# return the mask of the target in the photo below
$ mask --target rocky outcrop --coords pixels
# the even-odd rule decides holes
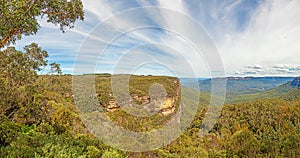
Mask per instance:
[[[294,78],[295,79],[291,82],[291,86],[300,88],[300,77],[298,77]]]
[[[161,105],[162,108],[161,108],[160,112],[161,114],[167,116],[165,115],[170,115],[176,112],[176,107],[175,109],[176,101],[178,101],[180,93],[181,86],[179,81],[178,83],[177,81],[177,86],[178,84],[176,91],[175,89],[175,93],[174,97],[168,100],[168,99],[162,104]]]
[[[110,99],[108,102],[107,108],[106,106],[107,111],[114,111],[118,109],[119,107],[114,99]]]
[[[110,94],[111,99],[109,99],[107,103],[102,105],[105,110],[108,111],[114,111],[119,109],[121,104],[122,105],[126,105],[125,104],[131,107],[135,104],[136,104],[147,107],[150,112],[157,112],[162,115],[168,115],[172,114],[176,112],[176,108],[175,107],[176,103],[179,98],[180,88],[180,82],[176,80],[176,81],[173,82],[177,84],[177,87],[172,96],[173,97],[159,96],[162,94],[155,94],[150,96],[146,95],[145,96],[141,96],[137,94],[131,94],[131,97],[128,102],[124,103],[120,103],[120,104],[114,99],[112,94]]]
[[[177,99],[177,95],[176,98],[175,98],[155,99],[151,100],[150,96],[143,96],[141,97],[134,95],[130,97],[132,97],[134,99],[130,99],[129,102],[129,106],[131,106],[135,104],[138,104],[135,102],[138,102],[139,105],[144,106],[148,106],[149,110],[152,111],[156,111],[164,115],[169,115],[175,112],[175,103]],[[107,111],[114,111],[120,108],[120,107],[118,103],[115,99],[109,99],[108,103],[107,104],[103,106],[106,110]]]

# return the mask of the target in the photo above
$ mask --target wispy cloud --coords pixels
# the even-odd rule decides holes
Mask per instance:
[[[215,0],[207,1],[189,0],[185,1],[181,0],[157,0],[143,1],[145,0],[129,1],[117,0],[111,1],[101,0],[95,1],[83,0],[84,7],[86,15],[84,22],[77,22],[74,29],[68,30],[63,35],[58,27],[41,20],[41,29],[36,36],[25,37],[16,44],[20,48],[31,42],[38,42],[44,49],[48,50],[50,57],[50,61],[56,61],[61,62],[63,69],[68,73],[73,73],[73,64],[78,52],[81,50],[82,42],[88,38],[90,42],[88,47],[84,51],[84,62],[81,60],[81,65],[92,66],[87,63],[94,62],[100,58],[99,45],[109,45],[101,59],[102,64],[97,71],[113,72],[114,68],[120,59],[124,58],[128,50],[134,49],[145,53],[132,53],[136,55],[123,65],[129,65],[135,63],[133,59],[137,61],[142,60],[153,55],[159,58],[164,59],[166,64],[178,63],[179,66],[186,62],[191,66],[198,77],[209,77],[210,73],[205,60],[193,46],[191,42],[177,34],[161,28],[145,28],[124,32],[133,27],[141,25],[158,26],[165,28],[178,27],[186,33],[197,33],[196,29],[189,26],[185,19],[178,18],[161,11],[154,13],[150,11],[149,7],[154,6],[173,10],[184,14],[191,17],[201,24],[208,32],[214,41],[222,58],[227,75],[300,75],[298,66],[300,62],[299,54],[300,46],[300,1],[294,0],[287,1],[277,0],[256,0],[252,1],[244,0]],[[149,65],[144,68],[139,68],[139,73],[144,72],[147,74],[155,72],[165,73],[170,72],[166,66],[164,71],[161,66],[153,66]],[[136,7],[145,7],[140,14],[116,17],[115,15]],[[112,20],[101,28],[104,32],[101,37],[96,35],[97,29],[107,19]],[[121,34],[123,36],[116,39],[111,44],[110,37]],[[174,53],[174,49],[181,55],[179,56]],[[287,66],[280,68],[279,64]],[[86,69],[82,68],[82,71],[92,70]],[[158,43],[163,44],[164,46],[156,44]]]
[[[227,39],[220,43],[220,51],[224,60],[227,70],[232,71],[235,69],[239,69],[244,65],[254,65],[258,63],[263,65],[282,64],[294,65],[300,63],[299,55],[300,45],[299,46],[300,40],[300,1],[281,1],[273,0],[262,2],[251,16],[248,26],[242,31],[233,32],[225,36]],[[295,75],[299,75],[299,72],[291,72]],[[275,73],[278,71],[270,72],[271,73]],[[286,73],[290,75],[290,72]]]
[[[300,65],[293,65],[281,64],[277,64],[279,65],[275,65],[259,66],[260,67],[254,66],[246,66],[242,69],[239,70],[235,72],[235,75],[242,76],[295,76],[295,74],[300,74]]]

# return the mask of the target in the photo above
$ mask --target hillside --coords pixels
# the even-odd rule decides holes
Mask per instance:
[[[227,93],[232,94],[246,94],[259,92],[274,88],[285,83],[294,79],[293,77],[228,77],[226,78],[227,84]],[[200,91],[209,92],[211,91],[211,79],[205,79],[207,80],[200,79],[199,81],[198,79]],[[188,80],[184,79],[183,85],[189,87],[194,88],[196,88],[191,85],[193,85],[192,81],[196,81],[194,80]]]
[[[111,77],[97,76],[96,81],[96,88],[98,93],[95,95],[99,96],[99,101],[103,108],[107,111],[111,111],[116,110],[122,105],[132,107],[135,105],[140,105],[144,107],[144,108],[148,108],[149,112],[159,111],[164,114],[168,114],[173,113],[170,111],[175,111],[175,102],[177,102],[179,98],[180,83],[178,79],[170,77],[156,76],[135,76],[131,75],[129,82],[129,86],[128,93],[132,99],[126,100],[123,102],[117,101],[114,97],[118,94],[113,94],[110,79],[111,81]]]
[[[122,97],[123,94],[118,94],[123,90],[119,89],[124,87],[121,85],[116,85],[118,89],[113,93],[111,85],[111,79],[115,76],[105,76],[97,75],[96,78],[96,89],[99,102],[102,108],[106,111],[109,118],[115,123],[122,126],[126,129],[137,131],[149,130],[154,128],[158,128],[163,125],[165,121],[169,119],[175,113],[179,106],[180,84],[179,80],[173,77],[155,76],[137,76],[131,75],[129,81],[128,91],[124,91],[129,93],[130,98]],[[126,119],[126,122],[123,120]]]
[[[227,77],[226,80],[227,85],[226,86],[226,102],[229,103],[240,101],[244,101],[243,96],[245,95],[245,100],[249,100],[254,99],[253,97],[247,98],[246,96],[252,96],[249,94],[254,94],[254,96],[259,93],[262,92],[270,90],[288,82],[293,81],[294,77]],[[199,87],[200,91],[210,93],[211,89],[211,79],[199,79],[198,82]],[[183,86],[185,86],[196,89],[195,84],[195,79],[183,79]]]
[[[299,140],[300,118],[299,98],[288,100],[274,98],[270,99],[261,99],[238,103],[224,105],[221,115],[212,130],[205,137],[199,137],[198,133],[200,128],[205,128],[202,121],[207,117],[207,106],[211,98],[210,94],[182,86],[177,78],[161,76],[132,76],[129,81],[129,91],[132,98],[131,104],[137,104],[139,108],[150,107],[153,100],[151,87],[156,85],[160,93],[164,91],[156,83],[162,84],[165,90],[164,100],[159,97],[153,102],[156,108],[145,108],[157,112],[149,117],[136,117],[130,114],[130,109],[122,110],[111,89],[111,75],[95,75],[96,94],[90,96],[99,100],[98,108],[103,109],[106,115],[111,121],[125,129],[133,131],[144,132],[163,127],[172,117],[177,117],[176,113],[185,110],[185,115],[196,114],[191,119],[191,125],[183,119],[175,119],[188,127],[177,139],[161,148],[151,151],[137,153],[120,151],[110,147],[92,135],[83,122],[79,112],[74,103],[75,97],[72,88],[72,78],[76,76],[66,75],[50,75],[40,76],[34,84],[34,90],[17,89],[30,94],[33,98],[27,100],[26,95],[14,95],[10,97],[19,99],[21,107],[14,107],[13,113],[7,107],[11,105],[15,105],[13,100],[7,104],[1,104],[0,127],[0,157],[52,157],[88,157],[96,157],[108,155],[112,157],[195,157],[200,155],[204,157],[252,157],[256,156],[263,157],[295,157],[295,154],[299,154],[300,138]],[[290,86],[292,81],[277,88],[266,91],[264,95],[271,94],[286,94],[286,96],[297,96],[299,89]],[[182,98],[186,104],[195,104],[199,98],[200,102],[196,107],[187,108],[178,104]],[[87,116],[92,117],[96,109],[87,108]],[[128,146],[138,142],[125,141]],[[214,115],[218,115],[217,111],[212,111]]]
[[[241,102],[253,100],[262,99],[269,99],[278,98],[286,100],[292,100],[296,99],[300,97],[300,93],[299,84],[295,84],[299,78],[295,78],[294,80],[286,83],[274,88],[261,92],[250,94],[242,94],[234,98],[231,98],[228,102],[234,103],[235,102]]]
[[[295,77],[291,84],[291,86],[300,88],[300,77],[296,77],[296,79]]]

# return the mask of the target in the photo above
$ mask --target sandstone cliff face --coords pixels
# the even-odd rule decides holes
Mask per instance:
[[[175,108],[176,103],[179,99],[181,85],[178,79],[177,79],[173,81],[173,84],[176,84],[176,89],[174,89],[171,95],[161,95],[164,93],[156,92],[158,93],[153,93],[150,95],[144,95],[142,96],[138,94],[134,93],[130,94],[131,99],[130,97],[127,102],[126,100],[125,106],[127,106],[131,107],[134,105],[140,105],[146,107],[147,107],[150,112],[156,112],[162,115],[167,116],[165,115],[170,115],[176,112],[176,106]],[[112,93],[111,95],[110,93],[111,99],[109,99],[107,103],[102,104],[105,110],[111,112],[119,109],[121,105],[124,105],[124,103],[118,103],[116,99],[114,99]]]
[[[300,77],[296,77],[296,79],[295,77],[291,84],[291,86],[300,88]]]

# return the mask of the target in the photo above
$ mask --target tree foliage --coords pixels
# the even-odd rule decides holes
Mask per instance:
[[[83,6],[81,0],[18,0],[0,0],[0,38],[1,42],[0,45],[0,49],[7,45],[13,43],[17,40],[21,39],[23,35],[28,36],[37,33],[40,27],[38,19],[40,17],[46,17],[47,22],[49,22],[59,26],[62,31],[67,27],[71,28],[74,27],[74,24],[77,19],[83,20],[84,18]]]
[[[225,105],[217,123],[211,131],[204,137],[198,137],[199,129],[206,112],[205,105],[199,105],[200,111],[198,111],[194,120],[191,125],[182,135],[169,145],[163,148],[152,151],[140,153],[124,152],[112,149],[102,143],[90,134],[81,121],[73,101],[72,94],[72,76],[68,75],[44,75],[38,77],[35,83],[39,85],[35,94],[35,103],[23,108],[28,110],[34,106],[43,108],[34,108],[30,110],[31,114],[42,112],[43,115],[34,115],[40,120],[32,123],[27,123],[21,119],[15,120],[6,116],[0,118],[0,123],[1,135],[0,140],[1,144],[0,151],[0,156],[11,156],[16,157],[22,155],[25,157],[43,156],[48,157],[67,156],[86,157],[148,157],[298,157],[300,146],[300,99],[288,101],[283,99],[261,100]],[[108,113],[112,120],[118,121],[119,125],[125,127],[144,128],[145,124],[126,123],[132,118],[128,115],[123,115],[118,111]],[[103,82],[109,77],[100,75],[96,77]],[[135,75],[132,82],[136,82],[140,81],[139,77]],[[50,82],[54,77],[58,81],[53,84]],[[103,86],[97,86],[98,91],[102,90]],[[23,118],[30,118],[28,112]],[[99,95],[99,102],[104,102]],[[161,129],[161,124],[156,127]],[[29,103],[33,103],[32,99]]]
[[[51,74],[57,74],[61,75],[62,73],[62,71],[60,67],[60,64],[59,64],[55,62],[54,62],[50,64],[49,64],[51,68],[50,72],[51,70]]]
[[[21,109],[25,110],[25,107],[29,112],[31,108],[37,107],[34,101],[36,97],[36,87],[35,83],[38,77],[37,73],[42,67],[47,65],[47,61],[48,53],[40,48],[37,44],[33,43],[24,47],[24,51],[18,51],[13,47],[9,47],[3,51],[0,51],[0,95],[0,104],[1,114],[5,114],[9,117],[12,117],[17,111]]]

